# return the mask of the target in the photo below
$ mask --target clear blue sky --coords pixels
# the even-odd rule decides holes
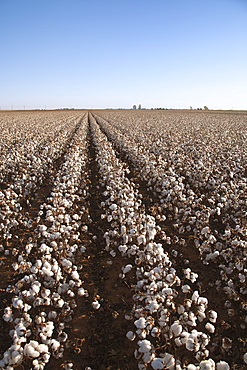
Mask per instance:
[[[0,109],[25,109],[70,107],[79,108],[128,108],[140,104],[144,107],[160,107],[183,108],[207,106],[212,109],[247,109],[247,0],[0,0]]]

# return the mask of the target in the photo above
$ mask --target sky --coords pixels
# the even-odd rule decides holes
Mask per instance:
[[[0,109],[7,109],[104,108],[132,108],[133,104],[148,108],[154,107],[175,108],[194,108],[206,106],[210,109],[240,109],[247,110],[247,0],[4,0],[0,0]]]

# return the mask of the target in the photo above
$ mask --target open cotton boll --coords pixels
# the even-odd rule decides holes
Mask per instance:
[[[199,368],[193,364],[189,364],[189,366],[188,364],[186,369],[189,370],[196,370]]]
[[[151,301],[147,308],[148,308],[148,310],[152,313],[157,311],[160,306],[156,300],[152,301]]]
[[[208,359],[208,360],[201,361],[199,365],[199,369],[202,370],[215,370],[215,363],[212,359]]]
[[[86,292],[84,288],[82,287],[78,289],[78,295],[80,296],[84,296]]]
[[[38,352],[43,353],[48,353],[49,351],[48,346],[45,344],[39,344],[37,348],[36,349]]]
[[[24,307],[24,303],[23,302],[21,298],[20,300],[20,298],[16,296],[17,297],[13,297],[12,302],[13,307],[17,309],[22,309]]]
[[[214,333],[215,332],[215,328],[214,325],[208,322],[208,323],[205,324],[205,325],[206,331],[207,329],[210,333]]]
[[[171,326],[171,328],[170,329],[174,337],[178,337],[182,332],[183,329],[181,324],[179,324],[179,321],[175,321]]]
[[[211,309],[208,313],[208,317],[210,322],[215,323],[216,323],[217,317],[217,312],[212,310]]]
[[[50,346],[52,350],[56,352],[56,350],[57,352],[60,346],[60,342],[55,339],[51,339]]]
[[[122,268],[123,273],[125,274],[129,272],[132,268],[132,265],[131,264],[127,264],[126,266]]]
[[[221,361],[217,363],[216,366],[216,370],[230,370],[230,367],[228,363],[224,361]]]
[[[155,354],[150,352],[145,352],[142,357],[142,359],[145,364],[150,363],[153,358],[155,357]]]
[[[247,352],[246,352],[243,357],[244,362],[247,364]]]
[[[164,366],[163,359],[161,358],[156,357],[158,358],[154,358],[151,363],[152,368],[155,370],[159,370],[164,369]]]
[[[143,353],[150,352],[152,348],[151,342],[145,339],[143,340],[139,340],[138,342],[139,348],[139,352]]]
[[[98,300],[94,300],[92,303],[92,307],[96,310],[98,310],[100,307],[100,302],[99,304]]]
[[[131,341],[133,341],[134,340],[136,336],[134,332],[133,334],[133,331],[128,331],[126,335],[127,338]]]
[[[137,328],[138,329],[144,329],[146,326],[146,319],[143,317],[140,318],[134,322],[134,324]]]
[[[192,290],[191,289],[189,285],[183,285],[182,288],[182,292],[184,293],[188,293]]]
[[[38,347],[39,343],[35,341],[30,341],[30,343],[29,343],[24,346],[24,350],[23,352],[25,356],[29,357],[36,358],[40,356],[40,352],[37,350],[36,350]]]

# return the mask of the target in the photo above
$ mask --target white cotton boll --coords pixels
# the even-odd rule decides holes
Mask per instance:
[[[57,307],[62,308],[64,304],[65,303],[63,299],[61,299],[61,298],[57,300],[56,305]]]
[[[110,253],[111,256],[114,257],[116,256],[116,252],[113,250],[111,250]]]
[[[151,313],[156,312],[160,306],[155,299],[154,301],[150,302],[149,306],[148,304],[148,308],[150,312]]]
[[[130,272],[133,266],[131,264],[127,264],[126,266],[122,268],[123,273],[125,274],[129,272],[129,270]]]
[[[47,229],[48,228],[44,225],[40,225],[39,227],[39,231],[42,232],[46,231]]]
[[[72,279],[77,280],[81,279],[80,278],[80,277],[77,271],[75,269],[71,274]]]
[[[45,353],[42,355],[42,359],[44,363],[48,363],[50,359],[51,354],[49,353]]]
[[[37,348],[35,349],[41,353],[48,353],[49,352],[48,347],[46,344],[39,344]]]
[[[143,340],[139,340],[138,342],[139,348],[139,352],[143,353],[150,352],[152,348],[151,342],[145,339]]]
[[[211,229],[207,226],[205,227],[201,230],[201,235],[207,236],[209,234],[210,230]]]
[[[146,239],[145,235],[141,235],[137,237],[137,241],[138,245],[143,244],[145,245],[146,243]]]
[[[212,359],[208,359],[208,360],[201,361],[199,365],[199,369],[202,370],[214,370],[215,368],[215,363]]]
[[[190,351],[193,351],[194,349],[195,343],[193,338],[189,337],[188,338],[185,344],[187,349]]]
[[[143,317],[140,318],[134,322],[134,324],[137,328],[138,329],[144,329],[146,326],[146,319]]]
[[[215,332],[215,328],[214,325],[208,322],[208,323],[205,324],[206,331],[207,330],[209,331],[207,332],[214,333]]]
[[[158,337],[160,333],[160,329],[156,327],[154,327],[151,331],[151,336],[154,337]]]
[[[80,296],[84,296],[86,292],[84,288],[82,287],[78,289],[78,295]]]
[[[147,335],[147,331],[143,329],[137,329],[136,332],[137,336],[138,334],[139,339],[145,339]]]
[[[73,363],[72,362],[68,362],[64,365],[64,369],[67,370],[73,370]]]
[[[109,208],[113,211],[117,210],[118,207],[117,204],[113,203]]]
[[[19,264],[16,262],[12,264],[12,267],[14,271],[17,271],[19,267]]]
[[[86,247],[85,246],[81,246],[80,248],[80,252],[83,253],[85,253],[86,249]]]
[[[153,353],[147,352],[146,351],[142,357],[142,359],[145,364],[150,363],[155,356],[155,354]]]
[[[176,337],[174,340],[174,341],[177,347],[178,345],[178,347],[182,346],[183,342],[182,344],[181,339],[180,337]]]
[[[191,298],[193,302],[197,302],[200,296],[199,295],[198,291],[194,291],[194,292]]]
[[[175,322],[171,325],[171,329],[170,327],[172,333],[174,337],[178,337],[182,332],[182,324],[181,326],[177,320],[176,322]]]
[[[57,312],[55,311],[50,311],[48,314],[48,319],[51,320],[56,318],[57,316]]]
[[[37,343],[37,347],[36,344],[34,348],[33,342],[34,342],[36,341],[31,341],[31,342],[27,344],[24,346],[24,350],[23,352],[25,356],[35,358],[40,356],[40,352],[37,350],[36,349],[38,346],[38,341]]]
[[[184,293],[188,293],[192,290],[191,289],[189,285],[183,285],[182,288],[182,292]]]
[[[199,368],[193,364],[189,364],[189,366],[188,364],[186,369],[189,370],[196,370]]]
[[[99,304],[98,300],[94,300],[92,303],[92,307],[96,310],[98,310],[100,307],[100,302]]]
[[[162,358],[155,358],[151,363],[152,368],[155,370],[157,370],[164,369],[164,365],[163,360]]]
[[[134,332],[133,334],[133,331],[128,331],[126,335],[127,338],[131,341],[133,341],[134,340],[136,336]]]
[[[21,361],[22,363],[23,358],[23,354],[18,351],[13,351],[11,354],[11,358],[9,360],[9,364],[12,365],[20,365]]]
[[[215,323],[216,323],[217,319],[217,312],[212,310],[211,309],[208,313],[208,317],[210,322]]]
[[[246,352],[243,357],[244,362],[247,364],[247,352]]]
[[[127,249],[128,249],[127,245],[120,245],[118,248],[118,249],[122,254],[126,253]]]
[[[20,298],[16,297],[15,296],[12,300],[12,304],[14,308],[18,309],[22,309],[24,307],[24,303],[23,302]]]
[[[147,367],[145,366],[147,365],[142,362],[139,362],[138,365],[138,370],[146,370]]]
[[[178,305],[177,307],[177,311],[179,315],[183,314],[185,311],[185,309],[183,305]]]
[[[60,342],[54,339],[52,339],[50,343],[50,346],[52,350],[56,352],[56,350],[57,352],[60,346]]]
[[[230,370],[230,367],[228,363],[224,361],[221,361],[216,364],[216,369],[219,370]]]

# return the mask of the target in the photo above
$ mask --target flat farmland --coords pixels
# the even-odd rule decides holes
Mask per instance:
[[[80,110],[0,112],[0,369],[126,370],[131,369],[210,370],[245,369],[247,365],[247,264],[247,113],[230,111],[203,111],[141,110]]]

